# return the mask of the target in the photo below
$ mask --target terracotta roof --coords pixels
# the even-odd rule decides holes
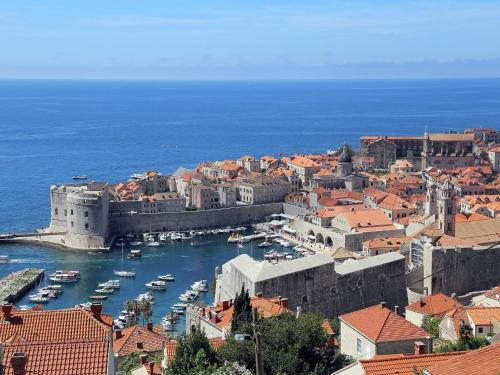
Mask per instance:
[[[319,168],[319,164],[312,160],[306,157],[299,155],[294,155],[288,159],[288,163],[301,167],[306,167],[304,168],[313,167]]]
[[[344,322],[352,327],[375,343],[382,342],[404,340],[411,340],[422,339],[431,335],[421,328],[414,325],[390,310],[380,305],[375,305],[364,309],[342,315],[339,318]]]
[[[118,338],[115,331],[113,335],[113,349],[115,354],[119,356],[124,356],[136,352],[145,352],[147,353],[161,351],[164,344],[168,339],[164,332],[163,328],[159,325],[153,326],[152,331],[148,330],[146,326],[141,325],[137,325],[121,330],[122,336]],[[142,346],[140,349],[138,344]]]
[[[474,134],[452,133],[430,133],[429,136],[429,140],[434,141],[471,141],[471,143],[474,139]]]
[[[378,204],[379,207],[389,210],[406,209],[414,209],[415,207],[413,204],[406,201],[394,194],[389,194],[381,200]]]
[[[470,222],[469,221],[456,223],[456,227],[455,236],[476,244],[486,244],[498,241],[500,240],[500,217],[495,218],[491,218],[487,220],[476,221]]]
[[[172,362],[176,354],[177,342],[176,338],[172,340],[168,340],[165,345],[164,354],[164,359],[168,362]],[[214,350],[217,350],[224,342],[224,338],[220,337],[215,337],[217,338],[210,338],[208,339],[210,344]]]
[[[337,217],[343,217],[350,227],[355,229],[360,232],[365,231],[390,230],[394,229],[394,225],[387,217],[382,210],[378,209],[367,209],[365,210],[351,211],[340,213]]]
[[[353,211],[366,210],[370,209],[365,206],[366,205],[360,204],[355,204],[351,205],[343,205],[323,208],[318,210],[314,212],[314,215],[319,217],[322,218],[332,218],[336,217],[339,213],[344,212]]]
[[[458,223],[476,221],[486,220],[491,219],[488,217],[477,213],[473,213],[470,215],[465,215],[461,213],[457,213],[455,217],[455,222]]]
[[[13,369],[10,363],[10,359],[15,352],[23,352],[27,353],[27,359],[26,374],[61,375],[65,374],[70,375],[108,375],[109,342],[105,341],[90,341],[84,340],[77,342],[68,342],[64,341],[48,343],[10,344],[3,344],[3,358],[2,362],[5,367],[4,375],[14,375]]]
[[[494,299],[500,302],[500,285],[491,289],[484,293],[484,296],[489,298]]]
[[[439,246],[470,246],[474,245],[472,242],[455,237],[444,234],[435,242]]]
[[[453,309],[463,307],[463,305],[457,301],[449,297],[442,293],[436,293],[426,297],[421,300],[408,305],[406,309],[424,314],[437,315],[441,315]]]
[[[474,307],[470,307],[466,308],[466,312],[469,318],[469,321],[473,322],[476,325],[491,325],[493,320],[497,320],[500,321],[500,307],[491,307],[478,306]]]
[[[463,355],[451,358],[449,360],[431,365],[427,369],[431,375],[468,374],[497,375],[500,373],[500,343],[496,343],[479,349],[470,351]]]
[[[419,355],[398,354],[390,355],[384,355],[376,356],[372,359],[366,360],[359,360],[364,375],[415,375],[414,369],[420,371],[431,365],[441,363],[450,359],[458,357],[466,353],[467,352],[450,352],[448,353],[438,353]]]
[[[408,237],[380,237],[364,241],[363,244],[369,248],[390,248],[399,249],[402,245],[410,242],[412,238]]]

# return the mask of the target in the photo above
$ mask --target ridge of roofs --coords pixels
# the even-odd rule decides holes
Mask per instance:
[[[431,335],[421,328],[416,326],[380,304],[349,313],[339,316],[341,320],[355,329],[374,342],[383,342],[416,339],[422,339]]]
[[[146,326],[140,325],[136,325],[121,330],[122,337],[117,337],[114,334],[113,341],[113,347],[114,353],[123,356],[133,353],[137,351],[137,345],[139,342],[143,344],[143,348],[140,350],[147,352],[159,351],[162,349],[163,343],[167,341],[168,337],[163,334],[164,330],[160,325],[153,326],[151,331]]]
[[[406,306],[406,309],[424,314],[440,315],[449,311],[455,308],[463,307],[463,305],[454,299],[449,297],[442,293],[435,293],[420,300]]]

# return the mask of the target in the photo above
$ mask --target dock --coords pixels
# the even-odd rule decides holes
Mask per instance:
[[[241,242],[248,242],[253,240],[265,238],[268,234],[269,233],[263,232],[260,233],[251,235],[243,236],[240,239]]]
[[[23,296],[27,292],[42,280],[44,275],[44,270],[35,268],[26,268],[26,269],[14,272],[0,279],[0,303],[11,303],[15,302]]]

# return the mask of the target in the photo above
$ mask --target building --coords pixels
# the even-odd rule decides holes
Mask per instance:
[[[292,170],[298,175],[301,182],[303,186],[308,186],[310,177],[321,169],[321,166],[316,162],[306,157],[299,155],[295,155],[290,157],[285,157],[282,159],[285,165]]]
[[[90,311],[78,308],[59,310],[17,310],[10,303],[2,306],[0,318],[0,335],[3,375],[37,374],[52,375],[70,374],[89,375],[111,375],[115,373],[115,368],[111,332],[112,317],[101,313],[102,308],[101,304],[93,304]]]
[[[237,165],[243,168],[252,173],[260,172],[261,166],[261,162],[253,157],[251,156],[241,156],[236,162]]]
[[[177,339],[171,339],[166,342],[165,347],[163,353],[162,369],[166,370],[173,360],[175,359],[177,346],[178,343]],[[214,350],[218,350],[218,348],[226,341],[220,337],[210,338],[208,340],[210,344]]]
[[[500,145],[496,145],[488,150],[488,157],[490,161],[493,170],[499,173],[500,169]]]
[[[341,353],[356,358],[368,359],[378,355],[387,354],[410,353],[414,353],[416,342],[418,342],[420,347],[420,354],[428,353],[432,353],[432,339],[429,333],[406,320],[387,308],[382,304],[376,305],[339,316],[340,324],[340,345]]]
[[[420,156],[423,150],[423,137],[419,136],[362,136],[360,139],[360,157],[372,157],[376,161],[374,162],[375,168],[382,169],[388,169],[390,165],[398,159],[403,159],[410,160],[418,170],[420,167]]]
[[[181,212],[186,210],[186,197],[181,197],[178,193],[167,192],[163,193],[157,193],[150,195],[144,195],[139,198],[139,201],[142,202],[142,210],[139,212],[146,213],[176,212]]]
[[[377,237],[363,242],[363,255],[368,256],[375,256],[389,252],[397,252],[405,256],[405,259],[409,254],[409,247],[411,239],[408,237]]]
[[[454,299],[449,297],[442,293],[436,293],[425,297],[417,301],[406,306],[405,311],[405,318],[416,326],[422,326],[423,318],[426,316],[441,318],[448,312],[458,308],[462,308],[464,306]]]
[[[497,286],[476,297],[473,297],[472,301],[474,305],[479,306],[477,305],[481,305],[487,307],[500,307],[500,285]]]
[[[417,172],[412,162],[408,160],[402,159],[397,159],[390,167],[390,173],[403,174],[408,174],[413,172]]]
[[[463,325],[469,325],[472,329],[472,335],[476,337],[483,337],[489,334],[493,335],[499,333],[498,326],[494,323],[500,321],[500,307],[494,307],[474,306],[472,307],[463,307],[454,309],[445,314],[439,326],[439,338],[453,342],[457,342],[460,337],[460,327]]]
[[[464,133],[473,134],[475,139],[477,139],[487,144],[494,143],[500,144],[500,131],[494,128],[469,128],[464,131]]]
[[[191,187],[191,204],[200,210],[216,209],[220,207],[220,200],[219,195],[217,191],[213,186],[207,185],[196,184]]]
[[[188,334],[197,329],[202,329],[209,338],[213,338],[220,337],[225,338],[231,330],[231,324],[234,311],[234,307],[233,300],[217,302],[215,306],[201,307],[190,304],[186,309],[186,333]],[[257,308],[259,317],[264,318],[276,317],[285,312],[291,312],[288,309],[288,299],[284,297],[276,297],[268,298],[264,297],[262,293],[257,293],[257,295],[250,297],[250,303],[253,308]]]
[[[475,164],[475,156],[473,152],[474,140],[474,134],[469,134],[449,133],[445,134],[433,133],[425,133],[422,154],[422,169],[433,167],[445,169],[452,169],[457,167],[472,166]]]
[[[291,192],[291,185],[287,182],[280,178],[267,176],[250,176],[243,179],[236,183],[237,195],[238,201],[251,205],[258,204],[279,202],[283,202],[284,198]]]

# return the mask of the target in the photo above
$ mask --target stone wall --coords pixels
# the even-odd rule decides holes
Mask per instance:
[[[302,216],[306,215],[309,211],[305,208],[290,204],[286,203],[283,203],[283,212],[288,215],[295,216]]]
[[[282,212],[282,203],[271,203],[269,204],[242,206],[209,210],[190,211],[180,212],[147,214],[119,212],[112,212],[109,217],[110,229],[111,233],[116,234],[121,234],[130,232],[134,233],[154,231],[156,232],[163,231],[188,230],[246,224],[262,221],[267,216],[273,214]]]

